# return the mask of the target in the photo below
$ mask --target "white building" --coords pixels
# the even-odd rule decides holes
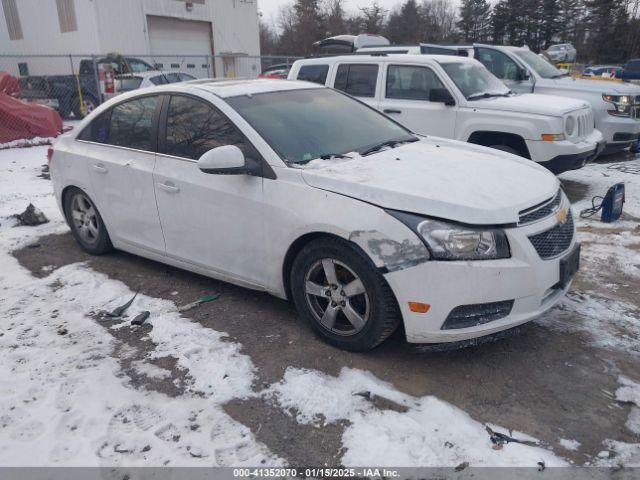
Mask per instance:
[[[72,61],[77,74],[80,56],[113,52],[140,58],[164,69],[179,69],[201,76],[245,76],[259,73],[260,63],[258,58],[242,58],[242,56],[260,56],[257,0],[1,0],[0,21],[0,54],[25,55],[24,57],[0,57],[0,69],[16,75],[20,73],[34,75],[69,73]],[[64,58],[46,59],[27,55],[64,54]],[[211,54],[216,56],[212,65]],[[79,56],[70,59],[70,54]]]

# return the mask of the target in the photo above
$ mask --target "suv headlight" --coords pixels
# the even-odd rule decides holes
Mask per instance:
[[[440,260],[484,260],[510,258],[510,251],[508,241],[503,230],[494,228],[483,228],[469,227],[443,221],[431,219],[408,213],[387,210],[387,212],[411,228],[422,240],[429,250],[433,259]]]
[[[576,124],[576,119],[572,116],[568,116],[565,120],[565,132],[568,137],[572,136],[574,132]]]
[[[602,97],[604,101],[613,105],[616,108],[612,110],[608,110],[608,113],[615,116],[630,116],[631,110],[631,97],[627,95],[619,95],[603,94]]]

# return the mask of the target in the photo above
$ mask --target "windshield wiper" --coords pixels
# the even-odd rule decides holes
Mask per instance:
[[[407,143],[411,143],[420,140],[413,136],[412,138],[400,140],[390,140],[381,142],[366,149],[360,152],[361,156],[365,156],[380,150],[385,147],[390,147],[392,148],[400,144]]]
[[[554,75],[549,78],[553,79],[561,78],[563,77],[571,75],[567,72],[565,73],[561,73]]]
[[[353,158],[349,156],[342,153],[328,153],[326,154],[321,155],[317,158],[324,160],[327,160],[333,158]]]
[[[481,93],[473,94],[468,97],[467,96],[467,100],[471,100],[470,101],[479,99],[496,97],[507,96],[512,92],[510,90],[509,92],[503,93],[493,93],[485,92]]]

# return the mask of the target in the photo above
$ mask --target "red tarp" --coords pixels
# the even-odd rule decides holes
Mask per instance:
[[[57,111],[46,106],[32,103],[23,102],[4,93],[0,93],[0,143],[4,143],[16,140],[25,139],[30,139],[36,137],[54,137],[60,134],[63,128],[63,123],[61,118]]]
[[[13,97],[18,98],[20,93],[19,83],[17,78],[5,72],[0,72],[0,93],[4,93]]]

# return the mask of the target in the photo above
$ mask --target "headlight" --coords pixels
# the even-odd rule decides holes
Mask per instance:
[[[387,211],[393,216],[404,223],[417,233],[429,249],[433,259],[440,260],[484,260],[506,258],[510,258],[510,251],[508,241],[503,230],[494,228],[477,228],[458,225],[402,212]]]
[[[617,95],[603,94],[602,97],[604,101],[613,105],[616,108],[612,110],[608,110],[608,113],[615,116],[630,116],[631,110],[631,97],[627,95]]]
[[[567,136],[572,136],[574,132],[576,123],[575,118],[572,116],[568,116],[565,121],[565,132]]]

